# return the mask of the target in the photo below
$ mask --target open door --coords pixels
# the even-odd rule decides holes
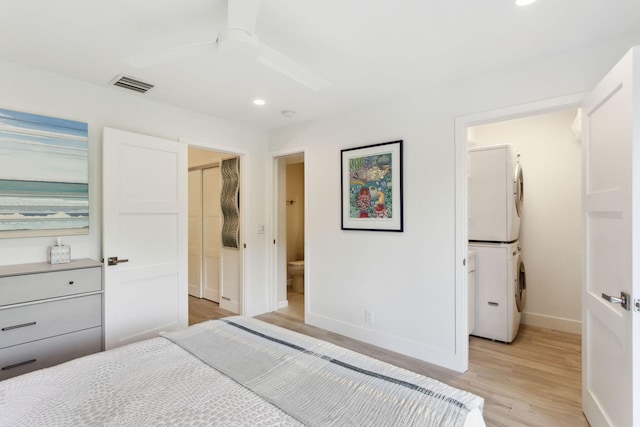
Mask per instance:
[[[640,314],[637,300],[640,295],[640,177],[640,49],[634,48],[615,66],[586,99],[583,108],[583,229],[584,233],[583,310],[582,317],[583,339],[583,379],[582,384],[583,410],[591,426],[640,426]]]
[[[188,201],[187,144],[108,128],[104,128],[103,137],[103,252],[105,267],[105,347],[108,349],[157,335],[159,331],[186,327],[188,322],[187,249]]]

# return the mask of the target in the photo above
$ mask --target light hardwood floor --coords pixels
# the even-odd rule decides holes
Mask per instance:
[[[581,411],[581,339],[579,335],[522,325],[518,336],[511,345],[474,337],[470,337],[470,365],[468,371],[461,374],[374,346],[305,324],[300,319],[300,313],[293,313],[283,310],[256,316],[260,320],[308,335],[316,337],[441,381],[455,387],[470,391],[485,398],[484,415],[487,426],[538,426],[542,427],[565,426],[589,426]],[[223,317],[233,314],[219,308],[215,303],[190,297],[190,324],[210,319]]]
[[[235,313],[220,308],[218,303],[207,300],[189,296],[189,325],[191,325],[208,320],[212,320],[235,315]]]
[[[304,294],[293,292],[288,292],[287,294],[288,306],[278,310],[278,313],[282,313],[302,322],[304,322]]]

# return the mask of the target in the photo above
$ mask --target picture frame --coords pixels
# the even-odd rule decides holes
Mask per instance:
[[[384,231],[403,232],[403,193],[402,174],[403,159],[402,140],[345,149],[341,150],[341,229],[346,230]]]
[[[9,110],[0,109],[0,238],[9,238],[89,234],[88,127],[87,123]]]

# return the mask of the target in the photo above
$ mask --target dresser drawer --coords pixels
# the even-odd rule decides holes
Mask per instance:
[[[0,348],[3,348],[66,333],[102,325],[102,294],[95,294],[61,300],[37,303],[10,308],[0,309]]]
[[[93,268],[87,268],[11,276],[0,277],[0,306],[70,295],[74,294],[102,290],[102,267]]]
[[[102,347],[102,327],[97,327],[24,344],[0,349],[0,381],[35,370],[55,365],[83,356],[101,351]]]

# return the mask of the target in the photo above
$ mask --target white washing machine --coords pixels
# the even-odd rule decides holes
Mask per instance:
[[[520,255],[520,249],[517,241],[510,243],[475,242],[469,244],[469,250],[475,251],[475,278],[476,302],[473,335],[509,343],[513,341],[518,332],[522,312],[526,302],[526,281],[525,268]]]
[[[469,162],[468,173],[468,240],[473,241],[511,242],[518,240],[523,197],[523,174],[518,158],[510,144],[473,148],[468,151]]]

